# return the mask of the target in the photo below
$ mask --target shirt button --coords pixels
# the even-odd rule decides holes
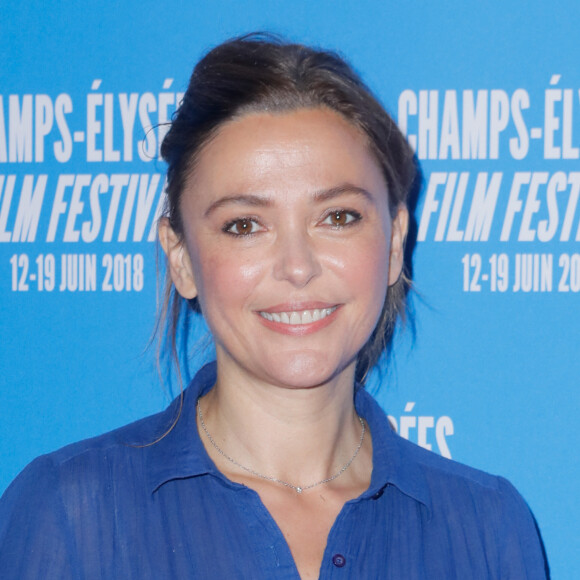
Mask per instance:
[[[332,558],[332,562],[336,567],[341,568],[345,566],[346,562],[346,558],[341,554],[335,554]]]
[[[382,488],[381,490],[380,490],[371,496],[373,500],[377,500],[378,499],[383,495],[384,491]]]

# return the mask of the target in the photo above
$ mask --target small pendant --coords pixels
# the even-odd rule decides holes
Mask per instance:
[[[295,488],[297,493],[300,494],[301,494],[303,490],[302,489],[301,487],[297,487]]]

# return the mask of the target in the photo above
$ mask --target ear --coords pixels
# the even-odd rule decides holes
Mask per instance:
[[[404,261],[404,257],[405,241],[408,229],[409,214],[405,204],[400,204],[392,221],[390,256],[389,273],[389,286],[394,285],[398,280],[402,272]]]
[[[186,299],[191,299],[197,297],[197,288],[195,283],[191,261],[183,239],[174,231],[169,222],[168,218],[164,217],[159,220],[158,231],[159,239],[162,247],[167,257],[168,266],[171,278],[179,294]]]

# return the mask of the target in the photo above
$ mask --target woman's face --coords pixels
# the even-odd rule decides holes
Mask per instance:
[[[172,277],[180,294],[187,299],[197,296],[216,343],[218,364],[222,371],[246,374],[248,378],[286,387],[308,387],[322,384],[347,369],[353,372],[357,354],[375,327],[384,302],[387,286],[397,280],[402,266],[402,243],[407,227],[407,210],[401,209],[393,220],[389,212],[387,187],[378,164],[370,152],[362,133],[334,112],[324,109],[307,109],[281,114],[251,113],[223,125],[215,138],[204,148],[182,194],[181,209],[184,231],[182,240],[172,232],[166,221],[160,227],[160,238],[169,258]]]

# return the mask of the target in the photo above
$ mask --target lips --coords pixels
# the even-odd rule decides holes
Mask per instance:
[[[273,312],[260,311],[258,315],[269,321],[289,325],[301,325],[310,324],[322,320],[333,313],[339,306],[334,306],[329,308],[321,308],[289,311]]]

